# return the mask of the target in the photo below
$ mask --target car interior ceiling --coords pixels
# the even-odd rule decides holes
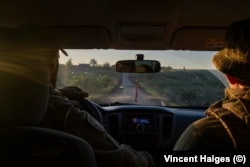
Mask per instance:
[[[0,21],[1,26],[13,27],[24,24],[29,23],[41,24],[50,26],[55,29],[62,44],[62,48],[69,49],[132,49],[159,50],[174,49],[178,50],[182,49],[195,50],[217,50],[221,48],[226,27],[230,22],[248,17],[245,11],[249,9],[250,2],[246,0],[238,0],[236,4],[234,0],[222,0],[218,1],[214,0],[207,1],[191,0],[177,0],[173,1],[167,0],[124,0],[120,1],[112,0],[90,0],[86,1],[73,0],[61,1],[57,0],[49,1],[34,1],[30,0],[22,1],[15,0],[13,1],[0,1],[0,12],[1,16]],[[181,39],[192,39],[191,43]]]

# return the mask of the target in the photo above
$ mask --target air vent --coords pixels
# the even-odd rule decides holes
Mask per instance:
[[[110,134],[113,138],[118,139],[119,137],[119,115],[113,114],[115,115],[110,115],[108,118],[109,125],[108,129]]]
[[[171,134],[172,130],[172,126],[173,120],[171,115],[167,115],[169,116],[163,116],[162,123],[162,136],[163,140],[168,140]]]

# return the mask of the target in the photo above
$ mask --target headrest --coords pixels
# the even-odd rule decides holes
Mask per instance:
[[[31,125],[38,124],[41,120],[47,109],[51,86],[50,75],[50,71],[48,65],[48,57],[53,55],[59,49],[56,44],[54,36],[47,29],[40,26],[35,26],[24,26],[17,29],[0,28],[0,105],[0,125],[16,126],[17,125]]]

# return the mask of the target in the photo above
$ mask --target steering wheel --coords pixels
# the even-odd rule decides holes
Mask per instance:
[[[86,99],[85,97],[88,97],[88,93],[83,91],[82,90],[82,89],[76,86],[67,86],[60,89],[59,88],[59,94],[65,96],[71,100],[74,100],[79,102],[84,110],[85,110],[95,118],[101,123],[103,123],[103,119],[101,111],[98,109],[97,104]],[[56,94],[58,91],[55,91]]]
[[[80,98],[82,99],[78,100],[80,103],[83,109],[85,110],[91,115],[95,118],[102,124],[103,122],[102,114],[100,110],[98,108],[95,103],[90,101],[85,98]]]

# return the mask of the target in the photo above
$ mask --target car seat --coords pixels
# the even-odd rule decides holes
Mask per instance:
[[[97,166],[92,148],[86,141],[80,138],[64,132],[38,127],[41,120],[46,112],[50,95],[51,85],[50,85],[48,65],[45,61],[43,54],[48,53],[46,52],[39,53],[43,50],[47,51],[46,47],[40,46],[44,49],[36,48],[30,48],[31,44],[35,43],[36,36],[30,39],[15,29],[0,28],[0,93],[0,166],[26,165],[39,166],[44,166],[59,165],[95,167]]]
[[[19,165],[46,166],[49,165],[54,165],[58,166],[61,165],[93,167],[97,166],[95,158],[94,153],[90,145],[84,140],[76,136],[70,134],[55,130],[37,127],[14,127],[10,128],[2,128],[0,131],[0,166]]]

